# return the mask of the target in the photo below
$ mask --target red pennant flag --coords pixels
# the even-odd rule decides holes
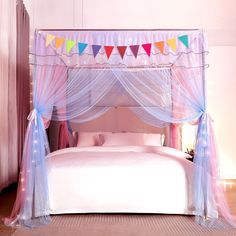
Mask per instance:
[[[143,49],[144,49],[148,56],[150,56],[151,52],[151,43],[147,44],[142,44]]]
[[[130,48],[132,52],[135,57],[136,59],[137,57],[138,52],[139,48],[139,45],[131,45]]]
[[[108,60],[113,50],[114,46],[104,46],[104,47],[105,50]]]
[[[159,50],[163,55],[164,53],[164,41],[159,41],[161,42],[155,42],[154,44]]]
[[[123,59],[127,46],[117,46],[117,48],[122,59]]]

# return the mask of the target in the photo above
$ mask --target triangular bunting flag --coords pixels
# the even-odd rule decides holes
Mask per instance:
[[[158,42],[155,42],[154,45],[158,48],[162,55],[163,53],[164,55],[164,42],[162,41]]]
[[[122,59],[123,59],[127,46],[117,46],[117,48]]]
[[[139,47],[139,45],[131,45],[130,48],[132,52],[135,57],[136,58],[137,58]]]
[[[92,45],[92,47],[94,58],[96,57],[101,47],[101,45]]]
[[[46,39],[46,48],[55,38],[55,36],[51,34],[47,34]]]
[[[79,56],[80,55],[82,55],[85,49],[88,45],[87,43],[78,43]]]
[[[177,38],[180,40],[188,49],[189,46],[188,35],[184,35]]]
[[[108,60],[113,50],[114,46],[104,46],[104,47],[105,50]]]
[[[142,44],[143,49],[144,49],[148,56],[150,56],[151,52],[151,43],[147,43],[149,44]]]
[[[56,37],[55,42],[55,47],[58,48],[64,43],[65,39],[64,38],[60,38]]]
[[[67,40],[66,43],[66,50],[68,54],[74,46],[76,42],[72,40]]]
[[[166,42],[171,49],[175,52],[176,52],[176,38],[171,38],[173,39],[166,40]]]

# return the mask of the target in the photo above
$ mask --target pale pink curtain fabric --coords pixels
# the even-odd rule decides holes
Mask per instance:
[[[0,133],[0,191],[11,183],[17,181],[18,172],[17,133],[17,118],[16,95],[16,0],[1,0],[0,3]]]
[[[62,121],[60,125],[59,132],[59,136],[58,149],[61,149],[66,148],[70,146],[69,143],[69,136],[67,123],[66,121]]]
[[[22,1],[10,0],[1,0],[0,3],[0,133],[0,191],[8,185],[17,181],[20,161],[22,153],[24,136],[27,123],[27,119],[26,118],[29,112],[29,71],[28,67],[29,23],[29,18]]]
[[[175,148],[179,150],[182,150],[181,133],[182,133],[181,130],[181,125],[177,124],[170,124],[169,129],[169,142],[168,146],[171,147]]]

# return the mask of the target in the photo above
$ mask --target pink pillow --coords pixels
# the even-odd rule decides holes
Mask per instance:
[[[76,132],[77,134],[77,147],[81,147],[96,146],[102,146],[104,139],[101,135],[106,134],[111,134],[111,132],[104,132],[100,131],[102,132]]]
[[[102,139],[104,140],[102,145],[105,146],[151,146],[162,146],[162,135],[160,134],[154,134],[136,133],[105,133],[107,134],[102,134]]]
[[[99,141],[99,133],[97,132],[79,132],[78,135],[77,147],[82,147],[95,146],[99,146],[100,142]]]

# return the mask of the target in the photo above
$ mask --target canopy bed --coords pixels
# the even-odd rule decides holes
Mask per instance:
[[[197,223],[206,226],[219,225],[223,222],[234,224],[225,200],[218,176],[216,147],[211,119],[206,110],[205,79],[205,56],[207,52],[205,34],[200,30],[96,30],[37,30],[35,33],[34,46],[32,50],[33,86],[33,109],[29,116],[29,122],[25,142],[16,201],[10,218],[4,221],[9,225],[19,224],[31,227],[50,222],[50,214],[59,213],[115,212],[195,214]],[[194,163],[185,160],[186,154],[169,147],[163,147],[155,135],[150,139],[150,134],[112,133],[101,133],[94,135],[102,143],[59,150],[50,154],[47,136],[45,130],[46,123],[51,120],[61,121],[88,122],[101,116],[114,107],[126,107],[145,123],[157,127],[172,125],[172,136],[174,136],[176,124],[193,121],[197,122],[198,126],[195,149]]]

